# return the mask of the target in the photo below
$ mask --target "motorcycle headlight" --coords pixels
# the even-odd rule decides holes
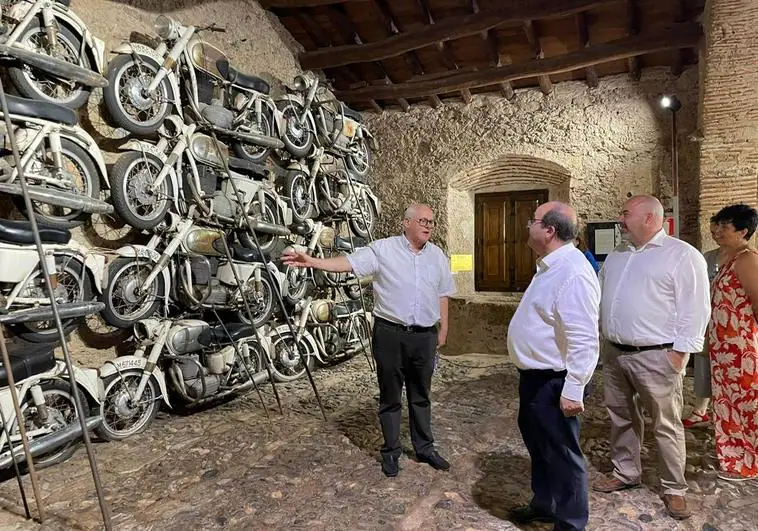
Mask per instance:
[[[219,146],[222,151],[217,150],[216,142],[209,136],[202,134],[194,134],[190,144],[190,150],[192,154],[197,160],[220,167],[224,166],[224,158],[228,158],[229,154],[228,149],[225,145],[219,142]]]
[[[294,80],[293,85],[296,90],[300,91],[304,91],[306,90],[308,85],[307,81],[304,76],[299,75],[294,78]]]
[[[178,23],[169,17],[164,15],[159,15],[154,22],[154,29],[157,35],[158,35],[165,40],[172,40],[178,38],[179,28]]]
[[[330,227],[324,227],[321,232],[318,240],[320,245],[325,248],[331,248],[334,246],[335,238],[336,233],[334,229]]]

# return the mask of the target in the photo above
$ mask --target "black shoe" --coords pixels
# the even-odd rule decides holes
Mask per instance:
[[[397,476],[399,472],[399,468],[398,457],[393,455],[381,455],[381,467],[384,474],[388,477],[393,477]]]
[[[440,456],[437,451],[434,451],[430,454],[417,454],[417,458],[419,462],[426,463],[433,467],[434,469],[446,471],[450,469],[450,463]]]
[[[530,505],[519,507],[509,511],[509,517],[514,523],[525,524],[533,522],[550,523],[554,523],[555,519],[554,515],[539,509],[536,509]]]

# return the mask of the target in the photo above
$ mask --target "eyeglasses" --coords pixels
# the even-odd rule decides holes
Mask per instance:
[[[415,221],[423,227],[427,228],[431,228],[435,227],[435,221],[431,219],[424,218],[420,218],[418,219],[414,219],[414,222]]]
[[[527,228],[530,228],[537,223],[543,223],[543,220],[539,218],[532,218],[527,221]]]

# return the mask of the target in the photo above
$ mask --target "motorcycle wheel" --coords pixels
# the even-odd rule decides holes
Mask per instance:
[[[277,106],[282,112],[284,117],[285,129],[282,139],[286,149],[293,157],[300,158],[304,157],[309,153],[314,142],[314,131],[309,130],[309,125],[307,120],[302,124],[298,124],[298,117],[302,112],[303,106],[297,102],[289,100],[277,101]]]
[[[101,425],[96,428],[96,433],[102,438],[108,441],[120,441],[144,431],[153,421],[159,411],[160,390],[155,378],[151,376],[148,380],[138,404],[132,404],[130,398],[136,391],[142,376],[142,370],[130,369],[108,377],[104,383],[104,397],[100,405],[100,413],[103,419]]]
[[[128,224],[139,230],[151,230],[159,225],[164,219],[172,203],[173,191],[171,180],[167,175],[159,190],[151,190],[150,186],[160,172],[164,163],[152,155],[138,152],[130,152],[121,156],[114,165],[111,174],[111,200],[118,215]]]
[[[349,221],[350,230],[357,236],[369,240],[374,232],[377,216],[376,207],[370,199],[361,199],[358,200],[361,207],[362,214],[360,213],[355,217],[351,217]]]
[[[354,300],[359,300],[361,296],[361,288],[359,283],[356,281],[348,284],[344,286],[343,290],[345,294],[349,299]]]
[[[62,429],[78,421],[73,391],[69,382],[65,380],[51,380],[41,384],[42,392],[48,412],[59,425],[56,429]],[[82,439],[77,439],[34,458],[34,466],[38,469],[46,468],[66,461],[73,455],[82,443]],[[35,422],[37,410],[30,394],[28,399],[21,405],[21,409],[27,432],[43,424]],[[83,409],[82,413],[85,418],[89,415],[89,406],[87,398],[80,389],[79,396]],[[11,433],[18,433],[18,426],[15,421]],[[22,468],[27,469],[26,464]]]
[[[313,217],[315,198],[311,197],[307,174],[299,171],[290,171],[287,176],[285,183],[284,196],[288,198],[294,221],[300,223]]]
[[[61,297],[67,302],[79,302],[93,300],[94,296],[93,280],[81,262],[73,260],[70,256],[56,255],[55,259],[58,276],[58,286],[55,290],[57,297]],[[52,343],[58,341],[59,337],[54,321],[37,321],[18,324],[11,327],[12,332],[23,340],[34,343]],[[76,328],[85,320],[81,318],[62,319],[64,334],[68,334]],[[41,267],[39,265],[32,274],[32,278],[38,276],[42,284],[44,283]],[[43,296],[47,298],[47,288],[43,285],[39,287]]]
[[[267,273],[262,272],[261,279],[262,288],[261,289],[261,300],[257,301],[248,296],[248,301],[253,317],[253,325],[257,328],[268,322],[273,314],[275,305],[275,294]],[[246,324],[251,324],[246,309],[243,304],[242,309],[237,311],[237,316],[240,321]]]
[[[286,304],[290,306],[295,306],[298,302],[306,297],[313,291],[314,287],[313,283],[308,272],[298,279],[298,272],[299,268],[295,268],[286,266],[285,273],[287,277],[287,288],[283,294],[283,299]]]
[[[155,265],[152,261],[140,260],[134,257],[120,257],[112,262],[108,267],[108,283],[102,295],[105,307],[101,314],[102,318],[110,325],[119,328],[127,328],[133,326],[137,321],[150,317],[158,310],[165,293],[165,282],[163,274],[159,274],[149,288],[149,292],[139,295],[135,293],[141,281],[145,279]]]
[[[372,157],[368,142],[365,138],[360,138],[358,148],[359,146],[358,152],[352,152],[347,156],[345,158],[345,164],[348,169],[359,177],[363,177],[367,175],[369,170],[371,159]]]
[[[274,380],[278,382],[288,382],[296,380],[303,377],[306,373],[306,369],[299,352],[294,349],[295,341],[289,331],[282,334],[276,335],[272,338],[272,364],[271,369]],[[310,345],[304,337],[299,344],[300,349],[303,353],[309,370],[314,371],[316,354],[310,351]]]
[[[90,93],[90,88],[79,83],[74,83],[72,87],[67,87],[52,76],[48,77],[45,72],[27,65],[9,69],[10,80],[18,92],[26,98],[37,99],[62,105],[72,109],[77,109],[83,106],[88,100]],[[81,58],[81,67],[91,69],[90,58],[86,52],[80,55],[80,50],[83,50],[82,39],[62,24],[58,24],[57,43],[58,50],[56,58],[78,65]],[[39,16],[31,21],[29,25],[19,38],[19,44],[27,48],[49,56],[44,48],[47,38],[46,29],[42,26]]]
[[[232,145],[235,155],[240,158],[256,164],[264,164],[272,149],[240,141],[234,141]],[[265,107],[261,113],[259,126],[256,122],[256,117],[254,116],[249,120],[234,129],[238,132],[251,132],[270,137],[274,136],[272,125],[272,120],[270,108]]]
[[[256,217],[263,221],[274,224],[279,224],[278,208],[273,198],[267,195],[264,198],[264,204],[262,209],[260,203],[256,198],[251,204],[247,214],[251,217]],[[278,257],[286,247],[287,243],[284,237],[272,234],[257,232],[257,239],[263,254],[266,258],[272,259]],[[238,233],[238,237],[241,244],[248,249],[257,250],[255,240],[247,230],[246,226],[243,223],[243,229]]]
[[[136,63],[131,55],[121,54],[110,63],[107,75],[108,85],[103,90],[103,98],[108,114],[115,124],[129,132],[139,136],[146,136],[156,132],[173,109],[172,98],[173,94],[167,77],[164,78],[158,86],[154,95],[146,96],[142,92],[157,74],[161,66],[149,57],[141,56],[141,64]]]
[[[99,200],[100,194],[100,182],[99,173],[90,155],[81,147],[69,139],[61,138],[61,153],[65,171],[73,177],[75,189],[80,195]],[[71,229],[82,225],[91,215],[85,212],[64,207],[50,205],[39,201],[32,201],[33,206],[37,221],[60,229]],[[21,213],[28,219],[28,212],[22,196],[13,195],[13,202]],[[48,152],[44,152],[45,160]]]

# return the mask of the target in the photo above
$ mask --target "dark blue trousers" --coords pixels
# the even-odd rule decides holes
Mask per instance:
[[[578,417],[565,417],[560,408],[560,398],[566,373],[547,370],[522,370],[520,374],[519,391],[520,401],[518,419],[519,428],[531,458],[531,485],[533,493],[532,507],[555,514],[555,530],[585,530],[589,515],[588,492],[588,478],[585,460],[579,444],[580,423]]]

